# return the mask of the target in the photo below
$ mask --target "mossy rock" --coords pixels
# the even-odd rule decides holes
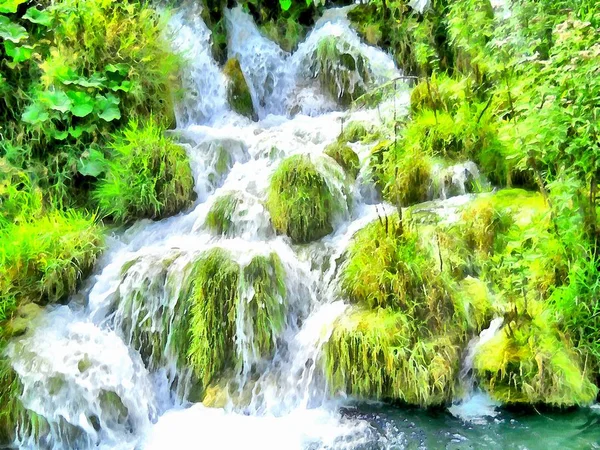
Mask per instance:
[[[23,388],[17,375],[10,365],[9,361],[4,356],[0,360],[0,445],[12,443],[15,431],[19,423],[23,418],[25,411],[20,400]]]
[[[322,87],[326,91],[343,106],[349,106],[351,102],[364,94],[367,87],[371,82],[371,75],[368,64],[368,60],[361,54],[359,49],[354,47],[339,37],[327,36],[320,40],[308,60],[310,76],[318,80]]]
[[[223,73],[228,78],[227,95],[229,103],[233,110],[239,114],[256,121],[257,117],[254,107],[249,87],[241,68],[238,58],[230,58],[226,63],[223,69]]]
[[[295,244],[307,243],[321,238],[333,231],[332,221],[334,214],[339,208],[340,201],[329,187],[325,177],[307,155],[295,155],[284,160],[276,170],[271,179],[268,194],[267,205],[274,228],[279,233],[288,235]]]
[[[368,125],[358,121],[352,121],[345,125],[343,131],[339,137],[339,140],[343,142],[353,142],[372,143],[380,138],[379,130],[374,125],[370,124]]]
[[[394,401],[425,407],[447,404],[453,399],[460,358],[460,349],[452,335],[421,335],[415,332],[411,323],[413,319],[403,312],[386,309],[377,309],[372,311],[360,310],[352,310],[336,322],[331,336],[325,347],[325,372],[332,394],[341,391],[360,398]]]
[[[231,235],[234,229],[233,217],[236,212],[239,205],[244,201],[242,196],[236,192],[232,192],[223,195],[217,198],[211,207],[206,217],[205,225],[214,232],[220,235]]]
[[[242,268],[233,260],[226,250],[215,248],[201,255],[191,271],[188,300],[190,311],[188,360],[202,386],[206,387],[226,369],[236,367],[242,363],[237,351],[236,340],[247,339],[237,342],[252,354],[255,360],[271,356],[274,352],[278,335],[283,331],[287,311],[284,268],[276,255],[255,256],[246,267]],[[244,330],[244,336],[235,336],[240,322]],[[239,309],[242,301],[245,308]]]
[[[94,192],[94,196],[103,214],[110,217],[117,222],[128,223],[141,218],[159,219],[173,215],[190,206],[195,198],[194,183],[188,157],[183,147],[164,135],[164,129],[150,120],[143,125],[132,121],[125,130],[117,136],[112,145],[114,155],[110,162],[107,177],[99,182]]]
[[[360,170],[360,161],[358,156],[350,146],[338,140],[334,142],[326,147],[324,153],[334,159],[351,178],[356,179]]]
[[[40,306],[34,303],[26,303],[21,305],[17,308],[16,312],[10,321],[5,325],[3,334],[7,338],[9,338],[23,335],[31,329],[32,323],[34,320],[42,314],[43,310]]]
[[[260,25],[260,30],[270,39],[275,42],[285,51],[290,53],[297,49],[299,43],[306,35],[306,28],[293,18],[287,18],[279,17],[276,19],[272,19]]]
[[[569,340],[559,332],[549,310],[542,304],[534,304],[530,303],[526,314],[522,314],[509,322],[490,340],[480,347],[475,357],[474,365],[479,382],[493,398],[505,404],[526,404],[531,405],[542,404],[557,407],[567,407],[588,405],[595,401],[598,391],[592,380],[590,367],[586,366],[587,362],[573,347]]]

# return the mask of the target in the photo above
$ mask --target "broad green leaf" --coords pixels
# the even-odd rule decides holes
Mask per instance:
[[[0,13],[16,13],[19,6],[20,5],[27,2],[27,0],[0,0]]]
[[[24,112],[22,116],[22,120],[27,123],[34,125],[48,120],[49,116],[48,112],[47,112],[43,106],[37,103],[33,103],[27,107]]]
[[[16,46],[13,42],[9,41],[4,41],[4,47],[6,54],[12,58],[14,64],[17,64],[26,61],[30,59],[33,51],[33,46]]]
[[[119,98],[113,94],[109,93],[106,97],[99,95],[96,96],[96,109],[98,112],[98,116],[104,120],[109,122],[113,120],[121,118],[121,114],[118,106],[120,102]]]
[[[111,81],[109,85],[109,87],[112,91],[117,92],[117,91],[130,92],[132,87],[132,82],[130,81],[124,81],[120,83],[119,82]]]
[[[107,79],[98,73],[94,73],[91,77],[87,78],[81,77],[73,81],[73,84],[88,88],[91,87],[96,88],[103,87],[106,80]]]
[[[8,41],[12,41],[14,43],[19,43],[20,41],[28,38],[28,34],[25,28],[15,23],[2,21],[0,24],[0,37]]]
[[[78,172],[84,176],[88,176],[97,177],[106,171],[108,167],[108,163],[103,154],[103,153],[95,149],[92,149],[84,153],[78,162]]]
[[[72,105],[72,101],[65,92],[61,91],[46,91],[41,96],[42,100],[47,104],[49,108],[59,111],[63,113],[71,109]]]
[[[70,110],[73,115],[77,117],[85,117],[93,112],[94,106],[94,100],[91,96],[84,92],[71,91],[67,93],[72,103]]]
[[[127,75],[127,74],[129,70],[129,66],[127,64],[121,63],[117,63],[119,64],[109,64],[105,67],[105,71],[111,73],[118,73],[123,76]]]
[[[68,131],[59,131],[55,130],[53,133],[54,140],[55,139],[59,141],[62,141],[66,139],[68,137],[69,133]]]
[[[289,10],[292,4],[292,0],[279,0],[280,5],[282,10],[285,11]]]
[[[77,139],[83,134],[84,128],[80,126],[76,126],[78,127],[70,127],[68,132],[69,132],[70,135],[76,139]]]
[[[43,10],[39,10],[34,7],[30,7],[27,11],[23,18],[29,20],[30,22],[42,25],[48,28],[52,23],[52,17],[47,11]]]

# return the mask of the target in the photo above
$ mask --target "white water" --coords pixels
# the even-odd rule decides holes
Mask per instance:
[[[329,398],[320,363],[322,348],[346,305],[337,295],[335,280],[339,261],[354,232],[392,208],[378,202],[364,166],[357,183],[350,183],[322,152],[338,135],[342,118],[381,124],[389,121],[395,108],[401,115],[406,109],[409,94],[402,88],[395,99],[371,111],[342,112],[304,68],[322,37],[335,36],[347,52],[359,54],[369,63],[370,81],[355,77],[355,84],[376,84],[395,78],[399,73],[387,55],[362,43],[349,27],[344,10],[329,10],[293,56],[286,53],[260,35],[250,18],[237,8],[227,14],[230,56],[237,56],[249,83],[260,120],[256,124],[232,112],[226,104],[223,74],[210,56],[209,32],[195,11],[184,10],[174,16],[170,25],[176,34],[175,45],[191,59],[184,81],[188,92],[177,108],[178,129],[173,133],[189,151],[199,201],[189,211],[159,222],[141,221],[112,240],[96,272],[82,292],[88,303],[80,312],[63,307],[47,314],[36,332],[9,346],[10,358],[25,387],[23,404],[47,420],[50,430],[40,438],[24,430],[15,444],[22,448],[147,448],[198,448],[199,438],[208,448],[249,449],[354,448],[369,441],[370,425],[360,419],[346,419],[340,414],[338,401]],[[286,327],[276,338],[276,352],[270,360],[262,360],[250,343],[252,330],[240,304],[235,349],[243,364],[230,374],[230,397],[225,408],[211,408],[189,403],[192,388],[190,371],[178,364],[174,333],[181,318],[179,296],[192,263],[203,251],[216,247],[226,249],[243,268],[256,255],[278,254],[286,273],[287,306]],[[264,204],[270,176],[283,158],[296,154],[308,154],[322,170],[330,187],[346,200],[334,220],[334,233],[309,246],[293,247],[287,238],[275,235]],[[228,236],[217,236],[204,225],[209,208],[221,194],[237,191],[244,199],[234,215],[234,229]],[[352,144],[365,166],[369,146]],[[226,152],[226,170],[221,173],[219,152]],[[252,293],[244,291],[239,298],[248,299]]]

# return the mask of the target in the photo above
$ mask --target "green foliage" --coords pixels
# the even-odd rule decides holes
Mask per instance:
[[[19,399],[22,392],[22,386],[17,375],[14,371],[5,357],[0,357],[0,443],[10,443],[14,438],[14,433],[17,426],[24,416],[25,411]],[[0,350],[4,351],[3,345]]]
[[[294,243],[306,243],[320,238],[332,232],[332,219],[335,212],[339,207],[340,200],[336,198],[328,185],[325,177],[315,166],[309,157],[305,155],[298,155],[287,158],[283,161],[272,176],[268,194],[267,205],[273,225],[277,232],[288,235]]]
[[[418,83],[411,91],[411,110],[413,114],[417,114],[425,110],[434,110],[453,114],[466,100],[471,98],[472,94],[471,85],[472,81],[468,76],[457,81],[443,73],[439,74],[434,73],[431,77]]]
[[[349,176],[355,179],[359,173],[360,167],[360,163],[358,155],[353,151],[351,147],[338,140],[334,142],[326,147],[324,153],[334,159],[344,170]]]
[[[57,301],[74,292],[78,283],[91,269],[102,247],[102,234],[94,218],[75,211],[52,211],[38,219],[18,225],[12,225],[0,231],[0,240],[4,243],[3,250],[0,254],[0,292],[1,298],[0,323],[9,317],[18,300],[27,299],[35,301]]]
[[[235,57],[228,60],[223,69],[223,73],[228,77],[228,85],[227,94],[228,100],[232,109],[242,115],[254,120],[257,119],[252,100],[250,91],[239,62]]]
[[[333,393],[340,390],[360,398],[393,400],[426,407],[449,403],[453,398],[460,357],[459,349],[450,336],[415,336],[411,325],[412,319],[408,313],[386,309],[378,309],[373,311],[356,310],[349,313],[336,322],[333,333],[325,348],[325,369],[330,388]]]
[[[489,341],[483,344],[475,359],[475,368],[484,385],[493,397],[507,404],[516,403],[536,404],[541,403],[561,407],[591,404],[595,399],[599,389],[590,380],[589,370],[574,349],[568,339],[557,330],[553,320],[549,316],[549,311],[543,311],[538,304],[531,303],[523,315],[519,316],[518,320],[506,324],[501,331]]]
[[[105,178],[100,181],[94,192],[94,196],[100,207],[101,212],[119,222],[129,222],[141,218],[157,219],[175,214],[190,205],[194,197],[193,185],[194,183],[188,159],[184,149],[169,138],[165,137],[161,128],[152,119],[142,125],[134,121],[121,133],[115,137],[111,146],[113,154],[108,165],[108,171]]]

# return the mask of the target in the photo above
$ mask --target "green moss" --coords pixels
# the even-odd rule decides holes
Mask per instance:
[[[21,304],[17,309],[13,317],[4,327],[3,333],[6,338],[9,338],[22,335],[31,329],[31,324],[42,312],[42,308],[38,305],[34,303],[27,303],[25,304]]]
[[[209,386],[223,370],[237,367],[241,363],[238,345],[245,346],[257,357],[270,357],[274,352],[276,340],[284,327],[287,310],[284,269],[276,255],[256,256],[242,270],[224,249],[216,248],[204,253],[195,264],[190,277],[188,300],[190,319],[188,326],[188,360],[203,387]],[[236,335],[236,326],[240,321],[244,323],[245,337],[250,340],[246,342],[237,341],[242,338]]]
[[[231,58],[226,63],[223,69],[224,75],[228,78],[227,97],[230,105],[234,111],[253,120],[257,120],[251,95],[246,79],[243,74],[238,58]]]
[[[217,234],[224,235],[229,235],[233,230],[233,225],[232,218],[238,206],[243,200],[239,194],[235,192],[233,192],[223,195],[216,199],[208,213],[206,219],[206,226]]]
[[[306,29],[296,20],[292,18],[287,18],[279,17],[276,19],[272,19],[264,23],[260,27],[261,31],[270,39],[277,43],[284,51],[292,53],[297,48],[299,43],[306,36]]]
[[[429,78],[417,84],[411,91],[411,110],[414,115],[424,110],[433,110],[451,113],[455,112],[459,106],[472,96],[471,89],[471,80],[468,78],[463,78],[459,80],[455,80],[444,74],[434,74]]]
[[[273,225],[277,232],[288,235],[294,243],[306,243],[323,237],[333,231],[332,218],[339,204],[339,199],[335,198],[326,181],[324,175],[319,172],[308,156],[302,155],[298,155],[287,158],[283,161],[272,176],[268,194],[267,207],[270,213]]]
[[[486,283],[480,279],[468,276],[459,283],[458,292],[455,297],[455,309],[466,322],[463,327],[478,333],[488,326],[496,312],[496,305],[491,292]]]
[[[349,313],[336,322],[332,335],[325,347],[325,369],[331,392],[336,394],[340,390],[360,398],[392,400],[422,406],[432,406],[447,403],[453,399],[455,377],[458,370],[460,358],[459,349],[450,336],[422,336],[414,334],[411,317],[407,313],[385,309],[379,309],[372,311],[356,310]]]
[[[311,77],[316,78],[324,89],[344,106],[348,106],[352,101],[365,93],[366,86],[371,82],[371,76],[368,66],[368,61],[364,58],[359,49],[334,36],[327,36],[320,40],[314,52],[311,56],[309,69]]]
[[[11,315],[4,309],[8,302],[16,306],[14,299],[40,301],[56,301],[64,298],[75,291],[78,284],[92,268],[102,248],[103,237],[101,230],[95,223],[95,218],[73,211],[60,212],[54,211],[37,220],[19,225],[15,225],[0,231],[0,239],[4,244],[3,251],[0,255],[0,291],[2,298],[0,313],[0,322]],[[12,296],[13,302],[8,301]]]
[[[2,357],[0,360],[0,444],[9,444],[14,438],[14,434],[17,426],[24,416],[25,411],[20,400],[22,392],[22,386],[17,375],[12,368],[6,358]]]
[[[358,155],[353,151],[351,147],[338,140],[334,142],[326,147],[324,153],[334,159],[350,177],[354,179],[357,177],[360,169],[360,163]]]
[[[103,214],[118,222],[126,223],[143,218],[158,219],[172,215],[191,205],[195,195],[193,188],[194,183],[187,155],[184,149],[169,138],[165,137],[162,128],[151,120],[142,125],[134,121],[120,134],[116,136],[112,146],[114,155],[109,164],[109,170],[105,178],[99,182],[94,192],[94,196]]]
[[[475,358],[475,369],[480,382],[494,398],[508,404],[545,404],[560,407],[589,404],[595,400],[598,390],[590,378],[591,372],[567,338],[560,333],[550,314],[541,303],[530,303],[526,311],[505,325],[500,332],[489,341],[481,346]]]
[[[345,125],[342,133],[339,137],[339,140],[343,142],[355,142],[370,143],[380,138],[379,133],[375,126],[371,125],[368,126],[361,122],[356,121],[352,121]]]
[[[191,275],[192,286],[190,299],[191,303],[190,340],[188,355],[190,364],[198,378],[204,386],[208,386],[213,378],[217,375],[226,367],[233,364],[236,358],[234,345],[236,309],[238,298],[238,284],[240,276],[240,268],[230,257],[226,251],[217,248],[207,252],[197,261]]]
[[[245,317],[251,319],[251,327],[253,335],[253,346],[257,354],[263,356],[271,356],[274,352],[276,339],[284,329],[287,310],[286,298],[285,273],[280,261],[275,253],[268,256],[255,256],[243,271],[245,292],[248,297],[245,306]]]

